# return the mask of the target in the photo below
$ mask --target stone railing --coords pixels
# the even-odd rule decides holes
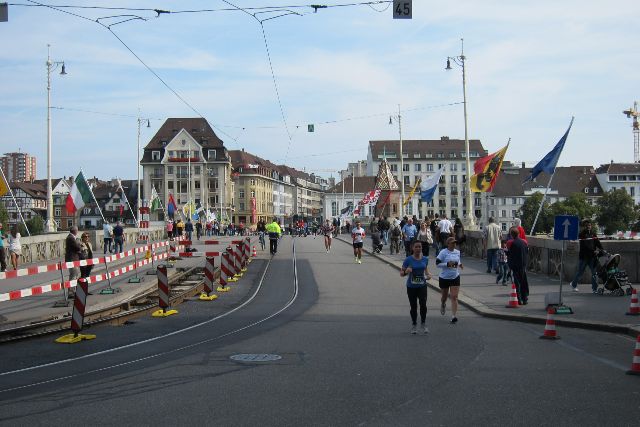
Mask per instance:
[[[562,262],[562,241],[556,241],[549,237],[543,236],[527,237],[529,245],[528,271],[544,274],[555,277],[560,277]],[[620,254],[621,260],[620,268],[626,271],[631,282],[637,283],[640,279],[640,241],[628,240],[601,240],[603,247],[609,253]],[[575,275],[578,263],[579,242],[567,241],[565,245],[564,262],[564,280],[571,281]],[[484,257],[482,233],[478,231],[466,231],[467,240],[463,249],[466,255],[480,258]],[[581,279],[581,283],[590,283],[590,271],[588,267]]]
[[[65,240],[68,234],[68,232],[62,233],[47,234],[34,236],[22,236],[20,240],[22,245],[22,255],[21,264],[28,263],[40,263],[44,261],[64,259],[65,247]],[[103,234],[102,230],[89,230],[90,240],[96,254],[103,251]],[[148,230],[149,239],[152,243],[166,238],[166,232],[163,226],[150,226]],[[125,246],[130,247],[132,242],[136,242],[138,234],[138,228],[125,228]],[[78,236],[84,231],[80,230]]]

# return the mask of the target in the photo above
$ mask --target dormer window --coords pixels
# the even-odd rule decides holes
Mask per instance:
[[[212,149],[208,150],[208,159],[211,160],[215,160],[216,158],[216,150],[210,150]]]
[[[152,160],[155,161],[159,161],[160,159],[160,151],[152,151]]]

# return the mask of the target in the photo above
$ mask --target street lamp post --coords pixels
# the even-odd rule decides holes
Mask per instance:
[[[392,124],[393,118],[396,118],[398,123],[399,135],[400,169],[399,173],[401,188],[401,198],[399,206],[400,218],[404,216],[405,187],[404,186],[404,172],[403,149],[402,129],[401,124],[401,108],[399,103],[398,106],[398,116],[391,116],[389,120],[389,124]]]
[[[147,123],[147,128],[150,128],[150,120],[148,119],[138,117],[137,120],[137,164],[136,168],[137,172],[137,213],[136,217],[137,219],[136,223],[138,227],[140,227],[141,213],[140,215],[141,199],[141,192],[140,169],[140,144],[141,128],[141,124],[146,121]]]
[[[465,62],[466,58],[464,54],[464,39],[461,37],[461,53],[459,56],[447,57],[447,63],[446,70],[451,70],[451,60],[453,62],[462,68],[463,94],[464,120],[465,144],[466,166],[466,199],[467,211],[466,226],[469,230],[475,228],[474,208],[472,204],[471,183],[471,170],[470,155],[468,133],[467,107],[466,90],[466,77]]]
[[[52,233],[56,231],[56,227],[54,218],[53,203],[51,164],[52,166],[51,130],[51,72],[56,70],[61,65],[61,70],[60,75],[67,75],[64,61],[52,61],[50,57],[50,44],[47,45],[48,52],[46,64],[47,74],[47,220],[45,226],[47,232]]]

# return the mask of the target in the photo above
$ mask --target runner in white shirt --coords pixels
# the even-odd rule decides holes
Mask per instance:
[[[365,230],[361,227],[361,223],[359,220],[355,222],[355,226],[352,230],[352,234],[354,253],[356,263],[361,264],[363,242],[365,237]]]

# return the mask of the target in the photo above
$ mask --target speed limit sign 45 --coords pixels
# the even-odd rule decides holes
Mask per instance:
[[[393,0],[393,19],[412,19],[412,0]]]

